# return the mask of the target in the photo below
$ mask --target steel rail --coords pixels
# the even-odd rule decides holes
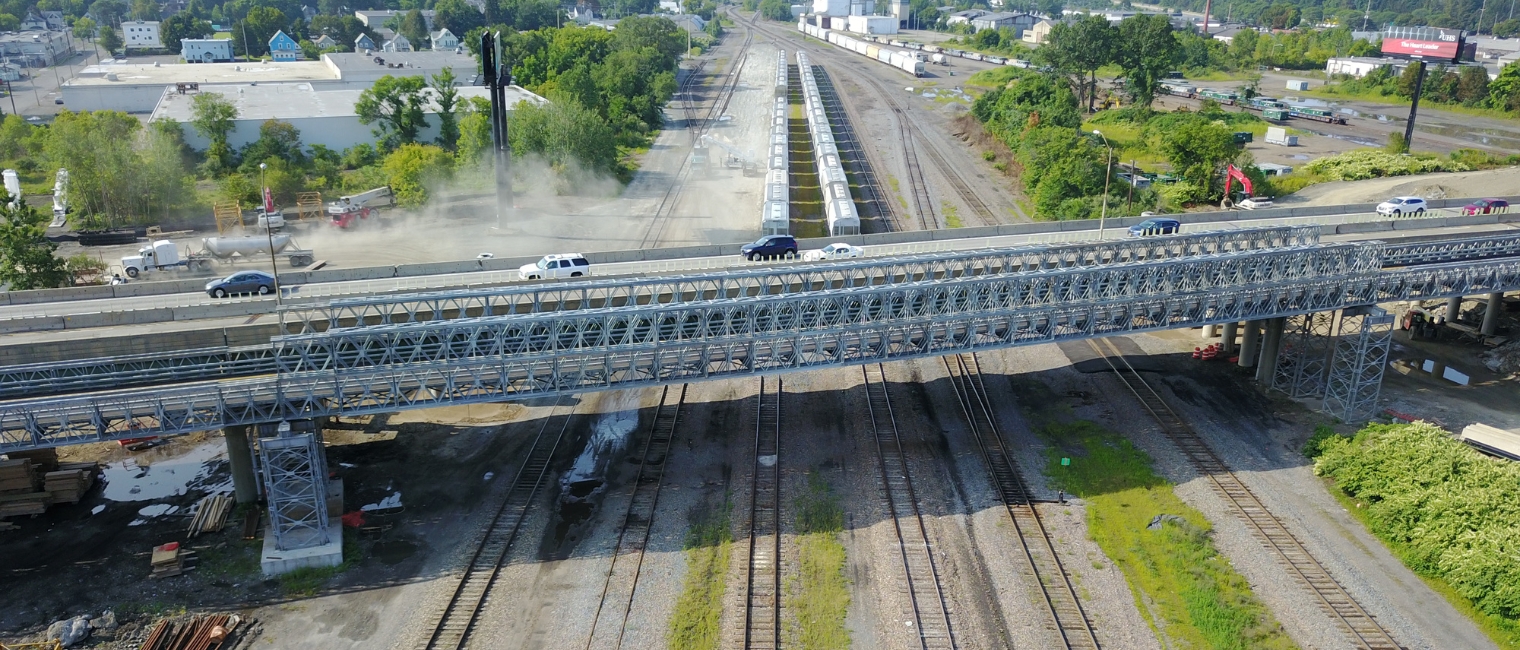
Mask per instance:
[[[1364,650],[1402,650],[1402,646],[1334,578],[1326,567],[1317,560],[1276,515],[1272,514],[1246,485],[1197,433],[1137,371],[1111,341],[1088,340],[1088,344],[1102,358],[1145,411],[1155,420],[1166,436],[1174,442],[1195,470],[1207,480],[1222,502],[1298,581],[1304,584],[1312,591],[1322,607],[1347,634],[1356,648]]]
[[[773,649],[781,647],[781,612],[782,596],[781,569],[781,444],[780,440],[781,398],[784,393],[782,379],[776,379],[772,402],[767,406],[766,379],[762,377],[756,400],[756,422],[754,460],[750,494],[750,513],[748,529],[742,649]]]

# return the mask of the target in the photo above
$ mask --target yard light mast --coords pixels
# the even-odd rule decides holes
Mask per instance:
[[[1092,133],[1099,136],[1103,141],[1108,150],[1108,158],[1106,167],[1105,186],[1102,199],[1103,203],[1100,215],[1099,241],[1104,238],[1105,231],[1106,213],[1108,198],[1109,182],[1112,175],[1113,149],[1100,130],[1094,129]]]
[[[277,258],[272,241],[271,204],[271,196],[268,188],[265,184],[265,172],[268,163],[260,163],[260,184],[265,207],[264,212],[264,227],[271,257],[271,267],[273,274],[274,291],[278,313],[280,312],[281,325],[283,326],[283,320],[281,292],[278,275]]]

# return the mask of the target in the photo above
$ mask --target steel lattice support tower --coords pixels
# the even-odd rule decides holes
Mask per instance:
[[[1349,423],[1362,422],[1375,412],[1391,344],[1394,316],[1375,306],[1347,308],[1342,314],[1339,335],[1336,343],[1323,410]]]
[[[314,433],[291,434],[286,423],[282,423],[280,435],[259,440],[259,444],[271,525],[278,549],[284,551],[319,546],[329,542],[325,459],[322,447]]]
[[[1289,317],[1284,332],[1282,346],[1272,387],[1284,392],[1291,397],[1322,397],[1325,393],[1326,372],[1334,345],[1333,338],[1337,313],[1332,310],[1299,315]]]

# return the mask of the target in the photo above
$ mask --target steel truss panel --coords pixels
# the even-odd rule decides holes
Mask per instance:
[[[336,415],[375,413],[456,403],[483,402],[562,392],[579,392],[871,362],[1238,321],[1251,321],[1396,301],[1520,290],[1520,259],[1505,260],[1439,265],[1268,285],[1249,285],[1183,295],[1142,296],[1077,304],[1044,304],[981,312],[941,312],[883,321],[852,322],[840,327],[750,335],[722,335],[662,343],[370,367],[349,371],[304,372],[260,378],[0,403],[0,451],[154,435],[172,435],[236,425]]]
[[[1385,244],[1382,253],[1384,267],[1412,266],[1420,264],[1443,263],[1520,256],[1520,234],[1504,235],[1495,235],[1456,239],[1445,239],[1407,243]]]
[[[1377,306],[1346,309],[1342,314],[1323,410],[1348,423],[1360,423],[1374,416],[1391,344],[1394,316]]]
[[[291,434],[287,431],[280,436],[259,439],[259,447],[272,531],[275,537],[277,549],[284,551],[320,546],[329,542],[325,461],[323,457],[325,452],[313,433]]]
[[[1289,318],[1285,327],[1272,388],[1286,393],[1292,398],[1324,396],[1327,369],[1334,346],[1332,338],[1334,334],[1337,312],[1330,311],[1297,315]]]
[[[690,275],[590,280],[561,283],[537,283],[493,288],[341,299],[324,304],[285,306],[287,326],[306,332],[352,326],[612,307],[667,304],[718,299],[768,296],[972,276],[1004,274],[1058,268],[1073,268],[1311,246],[1318,244],[1319,226],[1302,226],[1213,231],[1186,235],[1071,244],[1002,248],[787,265],[781,267],[720,270]]]
[[[30,364],[0,367],[0,399],[31,397],[112,387],[120,387],[203,380],[250,375],[274,370],[273,347],[266,345],[233,348],[221,347]]]

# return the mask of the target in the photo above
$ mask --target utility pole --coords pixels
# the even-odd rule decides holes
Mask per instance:
[[[511,154],[507,123],[505,115],[506,105],[505,89],[511,82],[511,63],[502,64],[500,48],[500,32],[481,34],[481,56],[484,75],[489,85],[496,177],[496,231],[503,228],[504,215],[509,219],[514,208],[510,165]]]

